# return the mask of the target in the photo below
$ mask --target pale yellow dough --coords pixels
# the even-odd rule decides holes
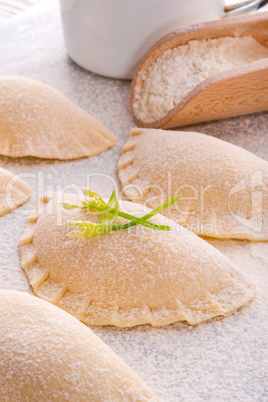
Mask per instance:
[[[17,207],[27,201],[31,193],[31,189],[29,185],[14,174],[5,169],[0,168],[0,216],[5,214],[9,212]]]
[[[8,77],[0,77],[0,154],[14,157],[33,156],[41,158],[64,159],[71,159],[94,156],[106,150],[113,145],[116,140],[113,134],[94,118],[78,107],[54,89],[42,83],[26,78],[6,76]]]
[[[154,208],[169,199],[176,194],[184,196],[177,204],[164,211],[164,215],[199,235],[223,238],[233,238],[260,241],[268,241],[268,162],[239,147],[210,136],[194,132],[169,131],[150,129],[140,129],[134,128],[124,147],[118,165],[119,175],[125,194],[133,201],[143,203],[150,208]]]
[[[84,210],[74,210],[64,211],[51,196],[45,196],[41,199],[37,213],[28,219],[28,226],[20,240],[21,252],[21,264],[36,295],[56,304],[89,325],[114,325],[120,327],[126,327],[149,323],[155,326],[161,326],[178,321],[186,321],[190,324],[196,324],[216,316],[227,316],[250,300],[255,294],[254,286],[235,266],[230,260],[198,236],[160,215],[155,216],[152,221],[157,223],[170,225],[172,230],[168,232],[158,231],[139,226],[88,239],[75,239],[67,236],[66,220],[94,220],[94,216]],[[120,206],[130,213],[140,216],[148,212],[138,204],[125,202]]]
[[[129,366],[125,363],[87,327],[70,315],[47,302],[25,293],[9,290],[0,290],[0,337],[1,341],[0,350],[0,401],[36,401],[40,402],[55,401],[120,402],[148,401],[155,402],[159,400],[149,387],[144,384]]]

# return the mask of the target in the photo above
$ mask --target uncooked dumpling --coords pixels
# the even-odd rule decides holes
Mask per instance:
[[[130,367],[126,364],[88,328],[70,315],[47,302],[25,293],[9,290],[0,290],[0,387],[1,401],[36,401],[40,402],[55,401],[119,402],[148,401],[155,402],[159,400],[155,395],[138,377]]]
[[[254,240],[259,241],[268,240],[268,163],[242,148],[203,134],[191,132],[168,131],[148,129],[133,129],[130,137],[124,147],[118,166],[120,179],[125,193],[132,201],[144,203],[151,208],[159,205],[176,194],[184,197],[177,204],[164,211],[163,214],[184,226],[199,235],[223,238],[232,238]]]
[[[5,214],[14,209],[18,206],[26,202],[30,195],[31,189],[29,185],[17,176],[7,170],[0,168],[0,216]]]
[[[38,212],[29,219],[27,229],[20,240],[21,250],[21,263],[35,294],[59,306],[89,325],[111,325],[126,327],[148,323],[157,327],[178,321],[186,321],[191,324],[196,324],[213,317],[228,315],[251,299],[254,294],[254,287],[233,264],[230,260],[206,242],[187,230],[160,215],[150,219],[155,223],[167,224],[173,228],[169,233],[137,226],[88,239],[78,239],[67,236],[66,220],[80,221],[87,220],[94,221],[94,215],[84,210],[64,210],[49,196],[41,198]],[[132,214],[140,216],[149,211],[143,211],[139,204],[124,202],[122,207]]]
[[[103,127],[101,123],[79,108],[53,88],[33,80],[19,77],[0,77],[0,154],[14,157],[33,156],[41,158],[66,159],[73,159],[88,156],[94,156],[106,150],[113,145],[116,139],[113,134]]]

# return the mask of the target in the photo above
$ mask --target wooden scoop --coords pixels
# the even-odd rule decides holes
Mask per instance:
[[[162,118],[151,123],[145,123],[137,118],[133,105],[138,90],[142,84],[142,78],[152,63],[167,50],[186,44],[190,41],[216,38],[229,36],[236,37],[251,36],[263,45],[268,46],[268,11],[247,16],[242,16],[195,25],[172,32],[155,43],[142,59],[135,73],[130,90],[130,103],[136,124],[141,127],[164,128],[169,128],[245,114],[268,110],[268,58],[220,72],[211,76],[200,83],[180,102]]]

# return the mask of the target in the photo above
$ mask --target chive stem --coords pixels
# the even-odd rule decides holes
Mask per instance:
[[[140,219],[144,220],[144,221],[149,219],[160,212],[168,207],[173,204],[181,198],[181,196],[174,196],[174,197],[167,201],[166,202],[155,209],[151,211],[147,214],[141,217]],[[121,224],[121,229],[126,229],[130,227],[134,226],[138,223],[135,223],[133,220],[132,222],[122,225]],[[115,230],[119,230],[119,229],[112,229]],[[170,229],[171,228],[167,229],[170,230]]]
[[[96,226],[102,227],[102,233],[107,233],[111,231],[115,231],[129,228],[138,224],[156,230],[171,231],[170,227],[167,225],[160,225],[146,221],[179,200],[182,196],[175,196],[161,205],[140,218],[129,214],[119,210],[119,205],[114,190],[107,204],[106,204],[99,195],[90,190],[90,197],[92,193],[96,199],[97,196],[97,202],[94,199],[93,202],[87,201],[83,202],[84,206],[77,206],[65,202],[61,204],[65,209],[71,209],[75,208],[88,210],[101,215],[100,219],[100,223],[96,225]],[[96,236],[95,230],[91,236],[87,233],[88,229],[83,232],[71,232],[72,237],[89,237]],[[119,216],[130,221],[128,223],[121,225],[114,224],[112,223],[116,216]],[[95,224],[86,221],[84,222],[74,222],[71,226],[82,226],[87,224],[88,228]],[[87,189],[82,192],[87,196],[88,191]],[[101,223],[103,221],[108,223]],[[102,203],[99,203],[101,199]]]

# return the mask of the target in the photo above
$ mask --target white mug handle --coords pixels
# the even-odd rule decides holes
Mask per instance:
[[[230,4],[230,5],[224,7],[224,17],[234,16],[242,14],[250,13],[251,12],[256,11],[267,4],[268,4],[268,0],[241,0],[241,2],[239,3]]]

